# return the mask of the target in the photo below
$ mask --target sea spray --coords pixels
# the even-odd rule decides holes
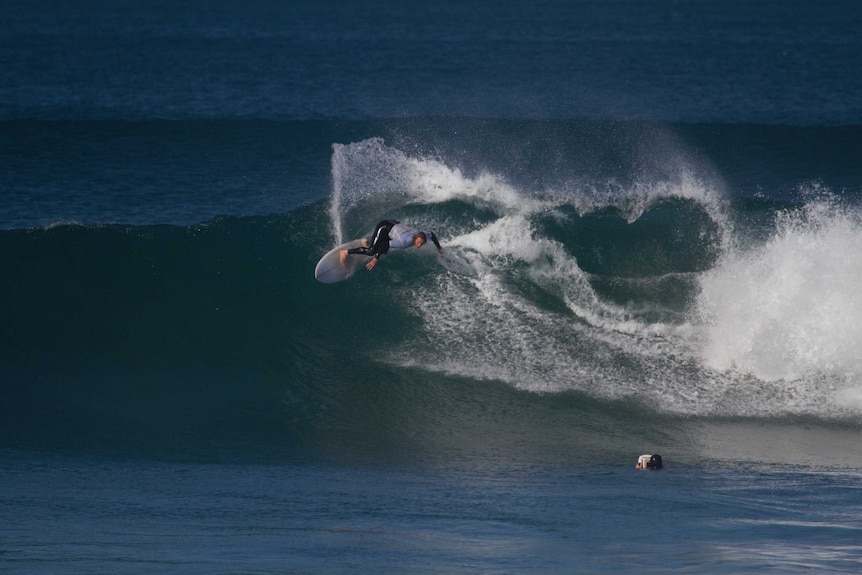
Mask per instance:
[[[776,215],[775,234],[764,244],[745,251],[728,253],[717,266],[702,277],[698,309],[707,332],[702,356],[706,365],[719,370],[745,373],[766,381],[813,379],[823,380],[824,391],[845,390],[859,384],[862,373],[862,299],[858,287],[862,281],[862,219],[857,209],[844,205],[833,195],[823,194],[809,199],[803,208],[781,211]]]
[[[848,246],[859,245],[855,213],[821,197],[809,199],[804,209],[780,211],[771,223],[774,231],[756,230],[725,199],[720,186],[679,165],[667,179],[645,176],[626,185],[610,180],[541,190],[525,189],[488,170],[468,175],[435,156],[411,155],[374,138],[333,148],[333,224],[358,234],[381,217],[394,217],[439,232],[446,256],[438,272],[431,271],[422,257],[401,258],[390,277],[400,288],[392,303],[421,323],[402,344],[375,358],[379,361],[441,375],[502,382],[533,393],[580,392],[599,399],[634,401],[654,410],[691,415],[755,416],[802,413],[835,418],[854,412],[860,395],[852,384],[860,370],[853,353],[858,341],[854,290],[856,258]],[[827,295],[817,307],[807,303],[805,295]],[[823,291],[821,281],[827,278],[837,293]],[[808,305],[807,311],[795,317],[789,310]],[[411,282],[411,273],[425,279]]]

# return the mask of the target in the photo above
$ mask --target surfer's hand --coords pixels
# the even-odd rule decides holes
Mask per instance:
[[[378,260],[377,258],[372,258],[366,265],[367,270],[372,270],[376,265]]]

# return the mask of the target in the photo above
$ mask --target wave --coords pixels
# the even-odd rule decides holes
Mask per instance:
[[[857,423],[862,412],[862,364],[858,358],[862,305],[857,289],[862,269],[858,252],[862,223],[854,198],[810,184],[800,192],[800,204],[728,198],[722,183],[680,164],[662,174],[535,188],[483,169],[469,174],[433,154],[410,153],[374,138],[332,147],[332,196],[281,215],[219,218],[193,226],[62,225],[0,232],[0,273],[10,279],[0,289],[5,306],[0,317],[0,374],[5,398],[3,434],[9,441],[78,429],[138,429],[146,437],[155,427],[172,436],[201,431],[224,438],[264,429],[271,440],[306,446],[335,441],[410,446],[409,438],[428,426],[437,428],[436,442],[480,412],[524,410],[561,432],[569,424],[556,416],[555,405],[575,403],[582,417],[607,430],[620,426],[643,433],[628,417],[765,418],[800,417]],[[446,257],[436,260],[433,248],[389,254],[376,269],[331,287],[314,282],[315,261],[338,241],[366,234],[385,216],[438,232]]]
[[[522,190],[487,172],[471,178],[435,159],[413,158],[374,139],[334,148],[335,191],[330,212],[333,230],[348,222],[369,221],[392,211],[402,212],[419,226],[442,227],[450,257],[444,264],[452,273],[436,276],[434,284],[410,287],[404,306],[423,321],[424,332],[418,343],[388,354],[392,363],[466,377],[502,381],[533,392],[579,391],[603,399],[634,399],[658,410],[689,415],[770,416],[795,413],[837,418],[859,412],[859,360],[855,351],[862,310],[854,286],[859,279],[855,247],[861,228],[856,207],[840,203],[829,191],[803,193],[804,207],[773,211],[774,227],[768,231],[740,229],[747,219],[764,220],[755,205],[740,214],[717,186],[679,168],[674,179],[632,183],[629,187]]]

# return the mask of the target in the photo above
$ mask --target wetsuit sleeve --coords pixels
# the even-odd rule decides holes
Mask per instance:
[[[442,248],[436,236],[433,232],[430,232],[430,238],[433,243],[436,247],[438,251],[442,251]]]

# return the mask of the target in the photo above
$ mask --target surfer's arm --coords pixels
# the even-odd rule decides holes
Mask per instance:
[[[433,232],[429,232],[430,238],[433,243],[439,252],[442,253],[442,248],[437,237],[436,236]]]

